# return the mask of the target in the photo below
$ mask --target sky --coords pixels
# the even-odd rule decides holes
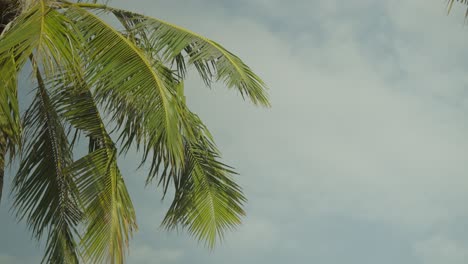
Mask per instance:
[[[166,232],[159,227],[170,200],[161,202],[161,191],[154,186],[144,187],[145,170],[136,170],[137,156],[131,153],[119,161],[135,206],[139,228],[131,243],[128,264],[224,263],[229,264],[247,263],[392,264],[465,264],[468,260],[468,134],[468,77],[465,73],[468,69],[468,26],[463,25],[464,6],[455,5],[452,15],[446,16],[445,1],[354,0],[350,1],[260,0],[217,1],[213,0],[173,1],[149,0],[133,1],[115,0],[109,4],[160,18],[188,28],[220,43],[243,59],[268,85],[272,108],[258,108],[243,100],[239,94],[218,84],[208,90],[194,73],[185,84],[187,102],[209,127],[223,155],[223,161],[235,167],[241,174],[236,177],[249,201],[246,206],[247,215],[238,229],[226,235],[224,242],[211,251],[181,230],[177,232]],[[41,248],[31,237],[23,223],[17,224],[9,209],[12,201],[7,198],[0,205],[0,264],[37,264],[42,254]]]

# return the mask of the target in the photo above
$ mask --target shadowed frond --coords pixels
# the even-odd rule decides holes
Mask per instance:
[[[46,251],[42,262],[49,263],[78,263],[78,255],[75,240],[76,228],[82,216],[78,201],[78,195],[74,180],[74,175],[67,172],[64,169],[72,163],[72,153],[62,124],[56,112],[52,101],[49,96],[42,78],[37,69],[38,88],[33,102],[24,116],[25,138],[25,147],[17,174],[14,179],[13,189],[14,193],[14,207],[17,212],[17,216],[21,219],[25,218],[28,225],[37,239],[41,238],[46,231],[47,237]]]
[[[15,62],[12,56],[0,62],[0,200],[1,200],[3,188],[4,172],[7,157],[6,156],[8,151],[10,155],[10,159],[15,156],[17,149],[21,144],[21,130],[20,117],[17,94],[17,75]]]

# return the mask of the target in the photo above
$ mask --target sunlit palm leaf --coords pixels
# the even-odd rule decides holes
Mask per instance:
[[[213,246],[217,237],[222,237],[224,231],[235,226],[240,223],[240,218],[243,214],[242,205],[244,198],[240,189],[230,178],[231,171],[229,167],[217,161],[218,157],[217,151],[201,121],[186,109],[179,94],[178,100],[173,100],[175,109],[181,117],[179,121],[179,132],[183,135],[186,147],[184,165],[180,166],[161,162],[161,155],[154,155],[151,164],[150,179],[158,173],[159,183],[163,185],[164,194],[172,179],[178,187],[178,194],[164,224],[169,227],[178,224],[188,228],[190,232],[201,240],[206,241],[209,246]],[[140,131],[141,127],[149,131],[157,131],[158,127],[154,126],[155,121],[147,123],[143,122],[134,122],[133,125],[138,128],[132,131]],[[150,113],[144,113],[140,120],[155,116]],[[120,106],[129,101],[121,99]],[[118,120],[122,123],[126,120],[121,116]],[[170,86],[177,86],[174,79]],[[202,150],[207,150],[202,154]],[[179,184],[184,181],[184,185]],[[152,146],[151,141],[148,145]],[[203,140],[199,141],[201,136]]]
[[[158,61],[149,56],[129,39],[111,27],[92,13],[80,8],[70,8],[67,14],[82,28],[91,51],[87,57],[89,64],[87,68],[87,79],[93,87],[98,101],[110,114],[112,119],[121,133],[120,138],[123,143],[123,152],[135,142],[137,147],[143,146],[143,162],[151,158],[150,178],[161,172],[163,176],[172,169],[183,165],[183,145],[178,125],[180,117],[180,112],[178,108],[179,99],[174,88],[176,84],[173,73]],[[158,171],[161,163],[164,171]]]
[[[121,121],[125,128],[128,138],[136,137],[137,143],[146,143],[147,153],[150,149],[165,159],[167,163],[180,164],[183,154],[183,147],[182,140],[178,132],[178,113],[174,106],[173,102],[178,100],[172,86],[172,72],[168,71],[158,62],[149,57],[131,41],[94,14],[86,10],[79,8],[70,7],[66,15],[71,17],[82,31],[88,43],[89,50],[87,56],[86,78],[95,91],[98,103],[104,106],[114,119]],[[141,123],[147,126],[134,126]]]
[[[235,88],[244,96],[248,97],[253,103],[268,106],[269,104],[266,92],[266,87],[262,80],[239,58],[215,42],[183,28],[155,18],[149,17],[119,9],[107,8],[111,11],[118,17],[132,36],[140,39],[139,44],[143,46],[145,50],[149,50],[161,55],[163,61],[172,61],[177,64],[177,68],[183,76],[186,68],[184,59],[182,59],[182,54],[188,56],[188,62],[195,65],[201,76],[208,85],[212,80],[224,82],[228,88]]]

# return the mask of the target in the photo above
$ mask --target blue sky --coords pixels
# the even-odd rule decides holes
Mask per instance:
[[[226,236],[226,240],[213,251],[209,251],[184,232],[165,232],[158,227],[169,203],[160,201],[160,191],[151,186],[144,189],[144,170],[135,171],[136,156],[131,154],[119,162],[135,204],[140,229],[132,241],[128,263],[136,264],[155,263],[250,263],[391,264],[465,264],[468,260],[468,123],[467,57],[468,28],[463,25],[464,9],[459,8],[450,16],[445,15],[445,1],[374,1],[366,0],[340,1],[262,0],[216,1],[212,0],[182,1],[135,1],[113,0],[111,4],[161,18],[191,29],[219,42],[245,60],[268,84],[273,105],[271,109],[255,108],[235,93],[218,84],[211,90],[205,88],[199,78],[192,74],[186,84],[187,99],[191,108],[201,116],[213,133],[226,162],[236,167],[240,174],[237,178],[243,187],[249,200],[244,224]],[[22,224],[17,224],[9,212],[9,200],[0,204],[0,263],[37,263],[42,252]]]

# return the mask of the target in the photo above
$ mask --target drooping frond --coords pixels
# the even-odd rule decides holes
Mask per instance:
[[[153,150],[149,180],[157,175],[165,193],[171,181],[177,186],[184,186],[177,189],[179,197],[175,201],[165,223],[176,223],[188,228],[191,233],[201,240],[206,241],[209,246],[213,246],[217,237],[221,237],[224,231],[235,226],[240,223],[240,218],[243,214],[242,205],[244,198],[240,189],[231,178],[232,171],[226,166],[218,161],[218,153],[201,121],[190,112],[186,108],[181,95],[176,93],[178,84],[170,71],[145,53],[139,48],[130,36],[122,41],[124,37],[112,31],[108,38],[115,44],[107,50],[100,54],[111,53],[116,59],[125,58],[127,65],[132,62],[133,57],[127,55],[138,51],[147,61],[152,63],[150,69],[155,72],[157,76],[161,78],[172,98],[164,106],[170,109],[175,127],[173,131],[184,138],[185,149],[182,162],[176,163],[166,156],[172,154],[164,149],[165,140],[160,135],[162,127],[159,120],[165,117],[158,114],[160,106],[146,110],[145,105],[154,106],[154,99],[158,104],[161,99],[150,96],[159,91],[153,86],[159,82],[152,84],[152,90],[143,90],[143,86],[136,83],[139,79],[143,71],[140,65],[140,72],[134,72],[130,75],[122,68],[117,69],[113,66],[107,67],[107,61],[100,67],[99,80],[107,80],[102,84],[97,84],[96,93],[98,98],[104,90],[106,99],[115,96],[120,99],[116,102],[107,102],[108,106],[112,106],[113,120],[120,124],[124,131],[123,138],[141,137],[144,141],[145,150],[144,158],[148,157],[148,151]],[[143,101],[141,96],[135,97],[133,92],[136,87],[145,92],[146,99],[151,97],[152,101]],[[123,42],[127,46],[133,46],[133,50],[121,49],[119,42]],[[90,43],[98,39],[103,40],[103,36],[95,37]],[[93,24],[85,28],[93,30],[93,26],[98,26]],[[109,81],[106,73],[113,77]],[[105,87],[115,87],[112,91]],[[129,110],[134,115],[129,117]],[[103,21],[98,21],[100,26]],[[184,185],[179,184],[184,181]]]
[[[231,175],[235,174],[232,168],[220,162],[220,155],[213,142],[210,133],[195,114],[187,110],[184,125],[187,130],[191,130],[193,137],[185,137],[185,167],[177,172],[175,183],[176,189],[174,200],[163,222],[164,226],[170,229],[180,226],[187,228],[190,233],[200,240],[205,242],[211,249],[215,244],[216,240],[222,239],[225,231],[233,228],[241,223],[241,218],[245,213],[242,207],[246,200],[242,193],[241,189],[233,180]]]
[[[62,116],[76,129],[84,133],[90,139],[90,153],[72,164],[68,169],[78,176],[77,183],[81,199],[85,208],[87,229],[81,242],[84,249],[85,260],[94,263],[123,263],[130,236],[137,227],[134,209],[123,179],[117,164],[117,152],[112,141],[105,128],[91,93],[85,82],[68,84],[61,82],[56,85],[57,99],[60,103],[59,110]]]
[[[38,88],[35,97],[24,118],[25,136],[25,148],[21,160],[19,169],[13,183],[14,199],[14,207],[17,212],[17,216],[21,219],[25,218],[28,225],[37,239],[41,238],[46,233],[47,241],[45,255],[42,262],[49,263],[78,263],[78,255],[75,240],[76,228],[82,216],[78,200],[78,195],[74,180],[74,175],[66,171],[66,167],[72,165],[72,154],[63,125],[55,110],[55,104],[51,101],[43,80],[37,69]]]
[[[116,151],[111,152],[106,148],[100,148],[80,159],[74,163],[71,169],[79,175],[78,186],[80,190],[82,199],[85,205],[88,218],[86,232],[82,240],[82,246],[84,247],[85,259],[91,263],[124,263],[125,251],[128,247],[129,238],[136,227],[135,216],[132,203],[121,174],[117,166],[116,160]]]
[[[122,150],[125,151],[135,142],[138,149],[143,145],[143,162],[151,158],[150,178],[160,172],[159,168],[161,164],[167,172],[174,168],[183,166],[183,145],[179,130],[180,114],[179,106],[180,100],[177,95],[174,87],[176,83],[173,76],[173,72],[139,48],[136,44],[89,11],[79,8],[70,8],[67,13],[83,31],[90,48],[87,58],[86,76],[94,90],[98,103],[105,108],[120,131],[120,139],[123,145]]]

